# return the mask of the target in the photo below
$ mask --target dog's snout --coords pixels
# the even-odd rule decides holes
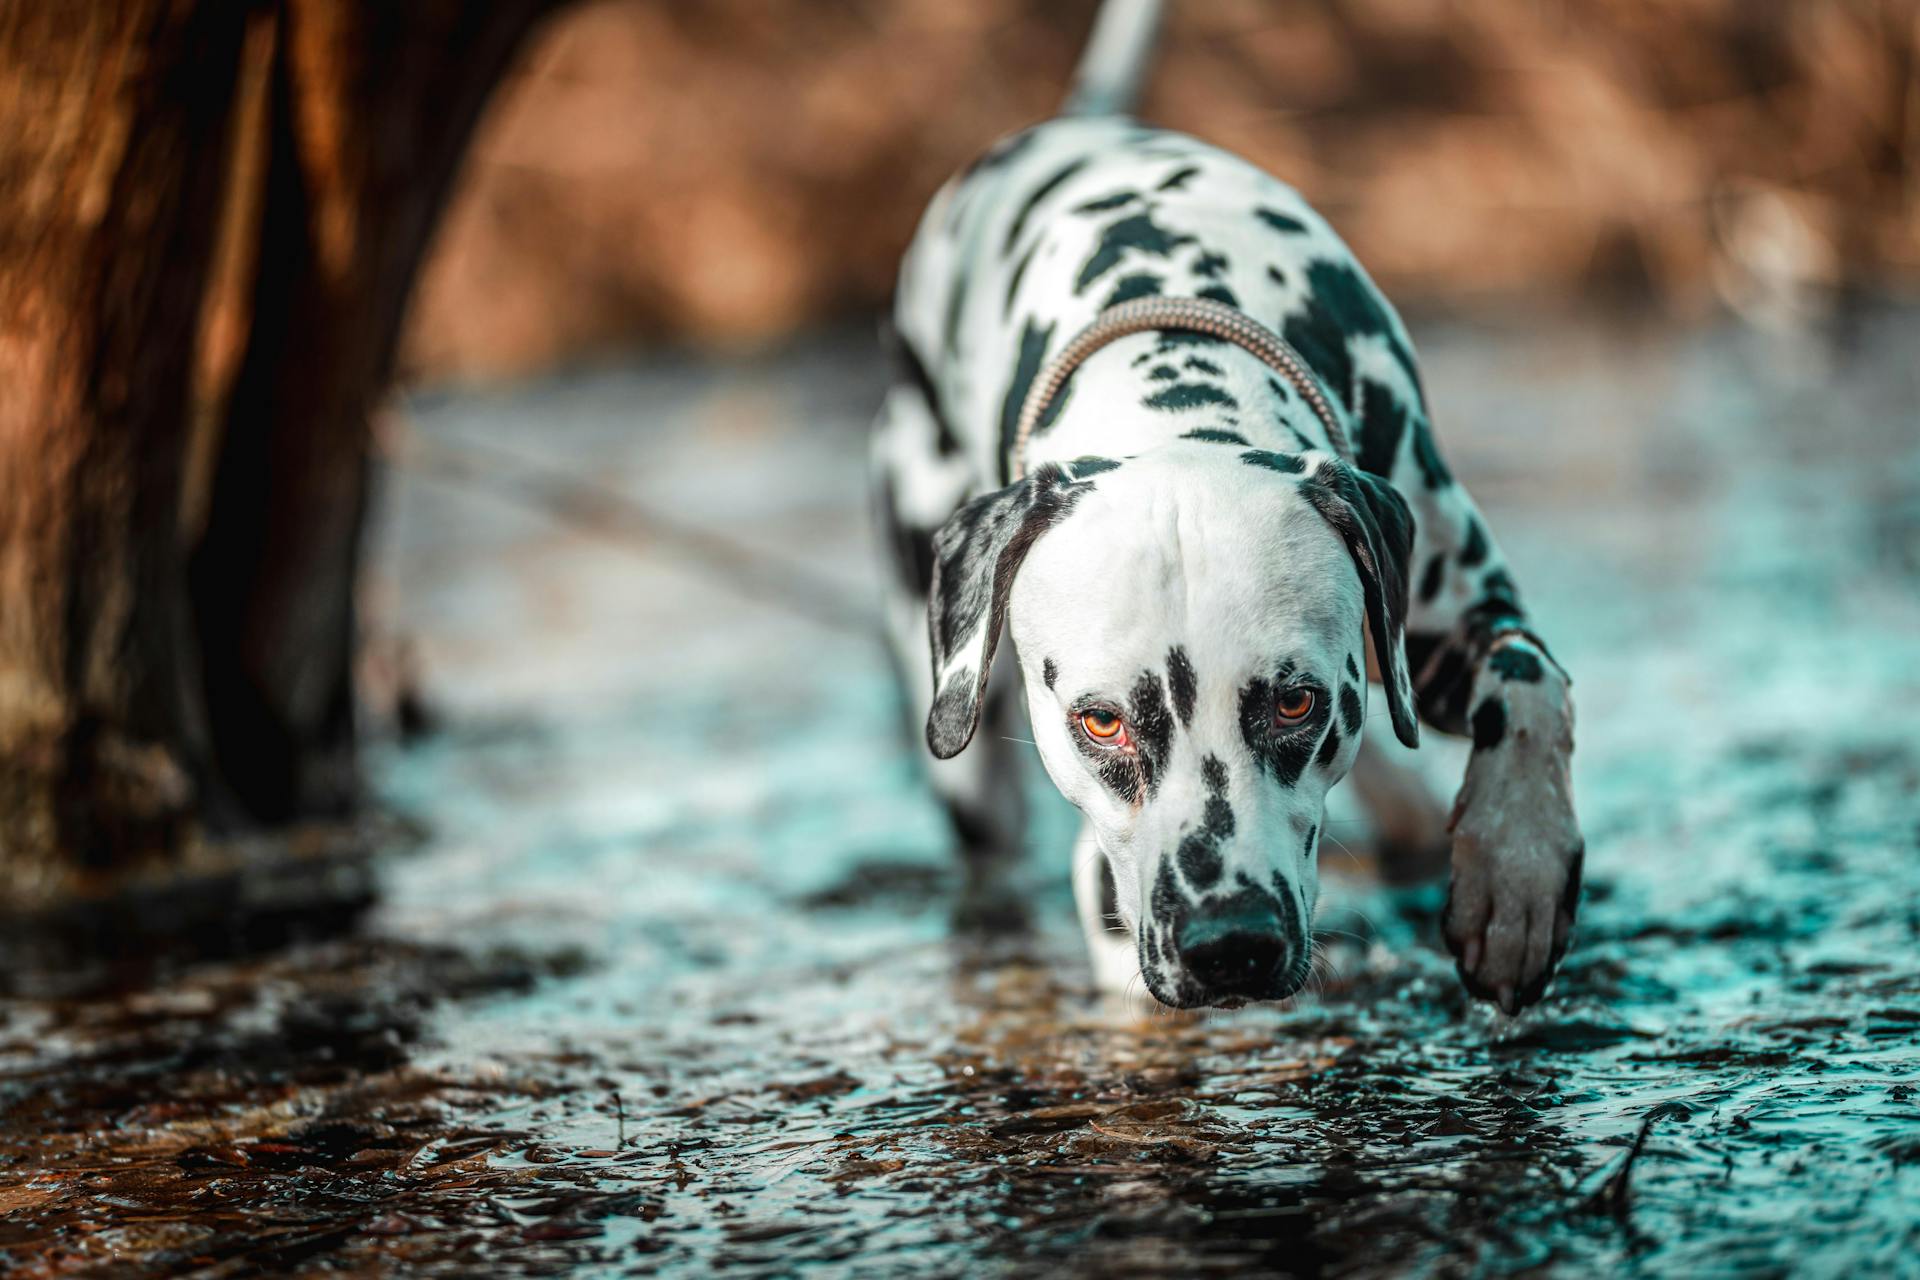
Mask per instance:
[[[1287,927],[1277,902],[1266,895],[1240,894],[1213,908],[1196,910],[1175,931],[1180,960],[1188,975],[1214,998],[1273,999],[1291,992],[1285,988],[1295,965],[1297,942]]]

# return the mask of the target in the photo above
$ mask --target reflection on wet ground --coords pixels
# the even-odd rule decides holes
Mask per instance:
[[[1315,993],[1286,1009],[1140,1018],[1089,993],[1064,883],[1069,818],[1042,785],[1025,920],[981,935],[949,927],[956,885],[939,816],[918,786],[883,655],[866,635],[756,602],[683,535],[717,528],[861,607],[871,590],[859,454],[876,375],[860,337],[839,337],[745,366],[661,364],[410,406],[419,443],[486,461],[447,469],[424,447],[391,475],[372,600],[384,623],[414,637],[442,732],[374,762],[386,801],[428,831],[422,847],[382,862],[379,905],[354,933],[251,956],[239,946],[118,995],[0,1002],[0,1258],[18,1275],[350,1270],[359,1273],[1137,1273],[1217,1271],[1897,1274],[1920,1247],[1920,437],[1912,312],[1873,323],[1854,356],[1823,366],[1802,348],[1729,333],[1597,339],[1532,326],[1425,334],[1432,391],[1455,470],[1471,480],[1576,682],[1590,890],[1571,961],[1547,1005],[1513,1022],[1465,1002],[1433,938],[1440,888],[1387,892],[1369,884],[1366,826],[1347,811],[1328,859],[1327,966]],[[655,520],[553,519],[523,479],[554,471],[628,494]],[[1438,787],[1458,774],[1458,750],[1421,753]]]

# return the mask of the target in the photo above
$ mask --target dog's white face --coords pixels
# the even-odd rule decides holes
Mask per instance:
[[[1366,712],[1365,640],[1376,545],[1410,540],[1404,504],[1325,455],[1286,455],[1208,443],[1179,443],[1115,463],[1076,464],[985,499],[941,533],[935,604],[936,659],[948,657],[929,732],[936,754],[954,754],[958,704],[990,656],[963,643],[941,650],[940,587],[992,564],[994,608],[977,619],[991,630],[1003,609],[1018,652],[1037,747],[1054,784],[1091,820],[1111,869],[1118,913],[1134,935],[1146,987],[1163,1003],[1183,1007],[1285,997],[1307,979],[1326,791],[1351,768]],[[962,609],[948,630],[973,634]],[[1386,539],[1374,519],[1381,513],[1396,531]]]
[[[1111,869],[1118,912],[1136,939],[1143,978],[1158,1000],[1180,1006],[1276,998],[1295,992],[1307,978],[1325,793],[1352,766],[1364,711],[1364,605],[1360,580],[1342,539],[1296,488],[1220,446],[1186,445],[1155,451],[1104,475],[1067,520],[1036,541],[1013,585],[1007,619],[1020,661],[1036,744],[1053,782],[1092,822]]]

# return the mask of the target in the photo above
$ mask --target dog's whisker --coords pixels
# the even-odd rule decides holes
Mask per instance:
[[[1364,945],[1370,945],[1373,940],[1363,935],[1351,931],[1325,927],[1315,929],[1316,935],[1324,935],[1350,938]],[[1315,946],[1319,945],[1317,936]]]
[[[1356,866],[1365,869],[1365,863],[1339,838],[1330,834],[1323,833],[1324,840],[1329,841],[1343,854],[1353,861]]]

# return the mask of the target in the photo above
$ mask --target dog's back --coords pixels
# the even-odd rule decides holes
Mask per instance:
[[[1104,309],[1140,296],[1197,297],[1225,303],[1278,330],[1298,349],[1354,418],[1347,430],[1363,448],[1362,467],[1390,476],[1399,446],[1425,427],[1425,410],[1410,341],[1399,318],[1331,227],[1289,186],[1233,154],[1182,134],[1146,126],[1127,116],[1137,98],[1160,8],[1150,0],[1116,0],[1104,8],[1062,115],[1002,140],[941,189],[925,214],[902,267],[893,320],[901,342],[927,376],[934,406],[974,471],[976,488],[1003,484],[1019,406],[1044,359]],[[1133,420],[1142,398],[1169,410],[1161,424],[1169,437],[1201,427],[1228,427],[1240,415],[1205,411],[1279,399],[1203,359],[1139,398],[1107,383],[1107,405],[1083,399],[1076,414],[1087,428]],[[1312,417],[1272,404],[1287,430],[1261,444],[1327,447]],[[1149,446],[1151,436],[1108,437],[1087,451],[1116,453]],[[1048,424],[1062,441],[1081,438],[1071,409]]]

